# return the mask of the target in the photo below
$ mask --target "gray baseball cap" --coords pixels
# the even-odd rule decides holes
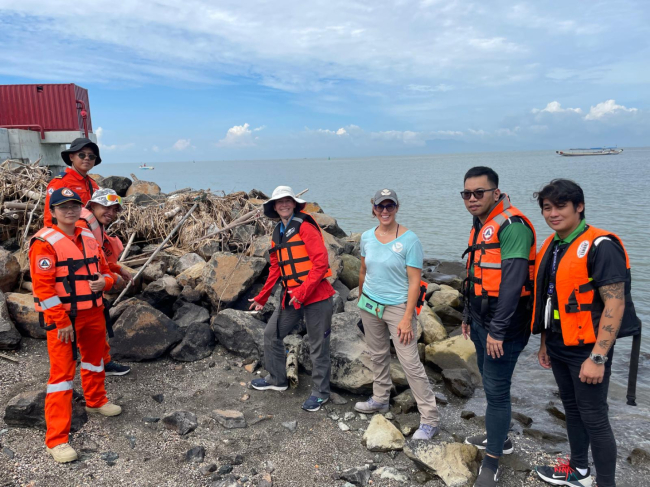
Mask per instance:
[[[397,194],[393,190],[389,189],[383,189],[376,192],[373,200],[373,204],[379,204],[387,200],[393,201],[397,205],[399,205]]]

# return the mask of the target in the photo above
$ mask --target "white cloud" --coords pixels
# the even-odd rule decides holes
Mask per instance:
[[[191,143],[191,139],[179,139],[172,147],[173,149],[178,151],[182,151],[190,147]]]
[[[245,123],[242,125],[236,125],[228,129],[225,137],[216,144],[219,147],[243,147],[255,145],[258,138],[252,134],[262,130],[266,127],[262,126],[257,128],[251,129],[249,123]]]
[[[379,142],[398,143],[407,146],[425,146],[428,140],[441,140],[456,139],[464,136],[464,132],[451,130],[429,131],[403,131],[399,130],[377,131],[366,131],[356,125],[350,125],[337,130],[325,129],[318,129],[314,130],[306,129],[307,133],[332,137],[335,136],[349,140],[354,143],[375,143]]]
[[[534,114],[545,112],[552,113],[569,113],[571,112],[581,114],[583,109],[579,108],[562,108],[561,103],[555,101],[551,101],[553,102],[548,103],[544,109],[539,109],[535,108],[530,111]]]
[[[160,150],[159,146],[155,145],[153,145],[151,150],[154,152],[159,152]]]
[[[611,99],[591,107],[589,113],[585,116],[585,120],[599,120],[617,113],[621,113],[625,112],[632,113],[639,111],[637,108],[628,108],[622,105],[616,104],[615,100]]]
[[[107,145],[103,143],[104,130],[102,127],[98,127],[94,132],[97,138],[97,144],[101,152],[102,151],[109,151],[124,150],[129,148],[134,147],[135,143],[129,143],[120,145],[116,144]]]
[[[424,85],[414,84],[409,84],[407,87],[408,90],[416,92],[424,93],[443,92],[451,91],[454,87],[442,83],[435,86]]]

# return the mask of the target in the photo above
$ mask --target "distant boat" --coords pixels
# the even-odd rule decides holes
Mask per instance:
[[[599,147],[595,148],[578,148],[570,149],[567,151],[556,151],[557,154],[568,157],[573,156],[585,156],[608,155],[615,155],[619,154],[624,151],[615,147]]]
[[[152,166],[147,166],[146,163],[144,163],[139,166],[139,169],[144,170],[153,170],[156,169]]]

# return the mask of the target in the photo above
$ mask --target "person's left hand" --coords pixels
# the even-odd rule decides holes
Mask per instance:
[[[89,284],[91,291],[96,292],[100,292],[104,290],[106,283],[104,276],[100,273],[98,272],[94,274],[96,275],[94,276],[98,276],[98,279],[94,281],[90,281],[90,284]]]
[[[294,291],[290,290],[288,292],[291,296],[291,298],[289,302],[289,305],[293,305],[295,301],[298,305],[302,305],[302,304],[298,299],[297,297],[293,296],[293,292]]]
[[[604,376],[605,368],[605,364],[599,365],[589,358],[587,358],[582,364],[579,376],[581,382],[589,384],[598,384],[602,383]]]
[[[120,276],[127,282],[131,282],[133,281],[133,277],[131,273],[126,269],[123,267],[121,267],[119,273]]]
[[[413,338],[413,328],[411,323],[411,319],[407,318],[403,318],[398,325],[397,332],[400,342],[405,345],[408,345]]]
[[[498,359],[504,355],[503,348],[503,340],[495,340],[492,336],[488,334],[486,342],[486,350],[488,355],[494,359]]]

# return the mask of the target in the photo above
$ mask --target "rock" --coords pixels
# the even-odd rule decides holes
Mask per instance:
[[[345,308],[345,303],[348,301],[344,301],[341,297],[338,291],[337,291],[332,298],[333,300],[333,312],[334,314],[344,312]]]
[[[463,368],[468,370],[472,375],[474,381],[479,384],[480,376],[476,359],[476,353],[474,345],[471,340],[466,340],[462,335],[457,337],[449,338],[440,342],[433,343],[427,346],[425,350],[426,354],[426,362],[434,365],[443,370]]]
[[[108,466],[112,466],[116,465],[118,458],[119,460],[119,456],[117,453],[110,451],[103,453],[100,456],[101,459],[105,461]]]
[[[419,327],[422,327],[423,340],[425,344],[429,344],[441,341],[447,338],[447,333],[440,319],[427,303],[424,303],[420,313],[417,318]]]
[[[10,400],[5,409],[4,421],[8,426],[36,428],[42,430],[46,430],[45,417],[44,412],[46,391],[43,389],[23,392]],[[83,403],[75,399],[75,395],[73,392],[72,407],[72,413],[71,432],[79,431],[84,424],[89,420]]]
[[[342,254],[341,258],[343,266],[342,270],[339,275],[339,278],[344,285],[351,289],[359,286],[359,274],[361,263],[360,259],[348,254]]]
[[[528,427],[533,423],[533,419],[530,417],[520,412],[514,411],[511,412],[512,419],[516,420],[521,424],[526,427]]]
[[[146,288],[142,294],[142,300],[148,303],[153,307],[169,316],[173,316],[173,304],[179,297],[181,293],[181,288],[175,279],[168,275],[163,275],[162,277],[150,283]]]
[[[233,466],[228,464],[224,465],[222,465],[218,470],[218,474],[223,475],[230,473],[233,469]]]
[[[333,315],[330,344],[331,370],[331,385],[358,394],[371,392],[373,381],[372,364],[367,349],[364,338],[357,326],[360,316],[359,312],[346,312]],[[309,343],[306,336],[303,341],[299,362],[310,373],[312,369],[311,361],[309,357]]]
[[[346,238],[347,236],[346,232],[341,229],[338,224],[336,219],[331,216],[324,213],[315,213],[311,215],[317,222],[321,229],[338,238]]]
[[[245,311],[230,309],[225,309],[212,318],[211,322],[211,326],[219,343],[232,352],[245,357],[253,357],[257,359],[261,359],[263,355],[264,331],[266,324],[255,318]]]
[[[207,323],[210,319],[210,314],[207,308],[191,303],[183,303],[181,307],[176,311],[173,317],[173,321],[181,328],[186,328],[195,323]]]
[[[384,414],[384,417],[388,420],[394,420],[395,418],[395,417],[392,412],[388,412]]]
[[[295,421],[289,421],[281,423],[283,427],[284,427],[293,433],[296,431],[298,423],[294,420]]]
[[[336,238],[327,232],[323,231],[324,242],[327,249],[329,262],[332,273],[332,277],[327,279],[331,282],[335,282],[341,272],[343,264],[340,256],[343,252],[344,248]]]
[[[330,392],[330,400],[333,404],[338,405],[343,405],[347,404],[347,403],[346,399],[342,397],[338,394],[334,392]]]
[[[650,454],[648,451],[638,447],[635,447],[632,451],[628,457],[627,456],[627,461],[633,466],[637,467],[641,466],[642,467],[646,467],[650,466]]]
[[[441,478],[447,487],[462,487],[472,484],[479,466],[477,459],[478,451],[475,446],[459,443],[435,443],[424,441],[414,441],[407,444],[404,448],[404,453],[421,469],[430,474]]]
[[[567,436],[564,434],[557,434],[536,429],[530,428],[524,428],[523,431],[524,435],[541,440],[543,440],[555,443],[563,442],[567,441]]]
[[[404,414],[411,412],[418,412],[417,404],[410,389],[407,390],[398,395],[394,397],[393,401],[395,407],[400,409],[401,413]]]
[[[243,257],[235,254],[223,252],[216,252],[204,268],[202,276],[206,292],[214,308],[219,309],[235,302],[253,283],[259,277],[266,266],[266,260],[256,257]]]
[[[248,194],[248,198],[251,199],[255,199],[262,200],[261,204],[265,201],[269,199],[269,198],[270,197],[260,190],[256,189],[252,189]]]
[[[432,283],[428,283],[426,295],[425,293],[425,299],[428,301],[434,293],[440,290],[441,288],[439,284]]]
[[[359,287],[355,287],[354,289],[350,290],[350,291],[347,298],[348,301],[358,300],[359,296]]]
[[[347,301],[344,306],[344,312],[352,312],[357,313],[359,312],[358,303],[358,299],[356,299],[352,301]]]
[[[158,417],[146,416],[147,417],[143,417],[143,422],[151,424],[156,423],[160,421],[160,418]]]
[[[20,333],[16,328],[10,317],[5,296],[0,290],[0,350],[11,350],[19,348],[22,337]]]
[[[192,448],[186,452],[185,461],[192,463],[203,463],[205,456],[205,448],[202,446],[197,446]]]
[[[206,263],[205,259],[199,255],[195,253],[188,253],[181,256],[176,262],[172,269],[172,274],[177,275],[183,272],[193,266],[202,263]]]
[[[263,473],[257,485],[257,487],[272,487],[273,485],[271,474],[270,472],[267,472]]]
[[[400,472],[396,469],[392,467],[388,467],[384,466],[379,468],[372,473],[372,477],[378,477],[382,479],[393,480],[400,483],[404,483],[409,481],[408,476]]]
[[[545,409],[548,413],[560,420],[562,421],[566,421],[566,417],[565,413],[561,410],[551,401],[547,404],[547,405]]]
[[[181,342],[173,348],[170,354],[173,359],[186,362],[192,362],[206,358],[211,355],[216,343],[214,334],[209,324],[205,323],[193,323],[188,328]]]
[[[356,416],[355,412],[349,411],[344,414],[344,420],[347,421],[353,421],[356,417]]]
[[[196,253],[201,257],[207,261],[211,258],[213,254],[222,250],[221,242],[214,240],[206,240],[199,243]]]
[[[147,266],[143,271],[141,275],[144,282],[147,283],[151,283],[157,280],[162,278],[165,274],[167,270],[167,263],[163,260],[156,260]]]
[[[252,241],[248,251],[248,255],[265,259],[269,263],[269,250],[271,246],[272,235],[265,235],[263,236],[255,237]]]
[[[463,398],[469,398],[473,395],[475,387],[472,382],[472,378],[470,372],[466,369],[444,369],[442,373],[445,384],[450,391],[457,396]]]
[[[500,459],[500,465],[508,467],[517,472],[523,472],[527,474],[533,470],[533,467],[530,462],[534,459],[532,456],[518,452],[515,452],[515,454],[507,455],[503,455]]]
[[[6,293],[14,290],[18,282],[20,275],[20,265],[16,257],[10,252],[0,247],[0,291]]]
[[[367,465],[363,467],[358,467],[352,468],[345,470],[340,474],[340,478],[356,486],[367,486],[370,479],[371,473],[370,469]]]
[[[180,328],[170,319],[162,313],[144,302],[136,301],[123,312],[120,317],[113,325],[115,335],[111,342],[111,355],[114,360],[140,361],[158,358],[164,354],[183,338]]]
[[[408,387],[408,381],[405,373],[402,366],[397,358],[391,358],[390,365],[390,376],[393,383],[396,387],[401,388]]]
[[[343,422],[338,422],[338,426],[340,430],[345,432],[350,430],[350,427]]]
[[[400,431],[389,421],[385,417],[380,414],[375,414],[369,424],[363,436],[362,442],[369,451],[380,452],[386,452],[394,450],[400,450],[404,447],[405,441],[404,437]]]
[[[236,480],[238,479],[231,475],[224,479],[216,479],[211,485],[211,487],[241,487],[242,484]],[[267,484],[263,484],[263,480],[257,484],[258,487],[262,486],[271,487],[272,483]]]
[[[454,308],[460,306],[460,293],[454,289],[448,288],[450,289],[441,289],[440,291],[434,292],[429,300],[429,304],[433,307],[444,305],[450,306]]]
[[[217,469],[217,465],[213,463],[211,464],[201,466],[199,470],[202,475],[206,476],[216,471]]]
[[[78,450],[85,453],[93,453],[99,451],[99,446],[97,442],[85,435],[82,435],[81,440],[81,444]]]
[[[445,326],[455,327],[462,324],[462,313],[448,305],[440,305],[434,307],[433,310],[439,317],[442,321]]]
[[[160,404],[161,403],[164,401],[164,394],[160,393],[161,394],[156,394],[151,396],[153,400]]]
[[[200,262],[188,268],[176,276],[176,280],[180,286],[184,288],[189,287],[193,289],[201,282],[204,270],[207,265],[207,262]]]
[[[235,243],[245,244],[252,239],[255,233],[255,225],[242,225],[232,229],[231,245],[229,246],[232,248],[237,248]]]
[[[197,417],[194,413],[184,410],[176,411],[162,418],[162,421],[166,428],[175,431],[180,435],[186,435],[195,429],[198,425]]]
[[[137,179],[139,180],[134,180],[127,190],[124,196],[139,195],[157,195],[161,193],[161,188],[155,183],[141,180]]]
[[[125,197],[123,201],[126,203],[134,205],[134,206],[144,208],[144,207],[157,206],[161,205],[165,203],[167,199],[166,195],[162,194],[133,194]]]
[[[235,410],[226,410],[216,409],[211,412],[210,416],[213,418],[226,429],[242,428],[246,428],[247,424],[245,419],[243,413]]]
[[[348,301],[348,297],[350,293],[350,289],[344,284],[339,280],[336,280],[332,285],[334,289],[338,292],[340,296],[342,301],[344,302]]]
[[[9,315],[17,330],[24,336],[28,336],[33,338],[46,339],[46,331],[40,326],[38,314],[35,310],[34,305],[34,300],[32,294],[8,293],[5,296]]]
[[[454,289],[460,290],[462,285],[462,279],[456,275],[445,274],[431,269],[432,268],[425,268],[423,271],[423,278],[428,281],[436,284],[441,285],[445,284]]]
[[[467,410],[463,410],[460,415],[462,419],[468,420],[471,419],[477,415],[472,411]]]
[[[129,188],[132,184],[132,180],[128,178],[119,176],[110,176],[103,179],[101,186],[103,188],[109,188],[114,190],[120,197],[125,197]]]

